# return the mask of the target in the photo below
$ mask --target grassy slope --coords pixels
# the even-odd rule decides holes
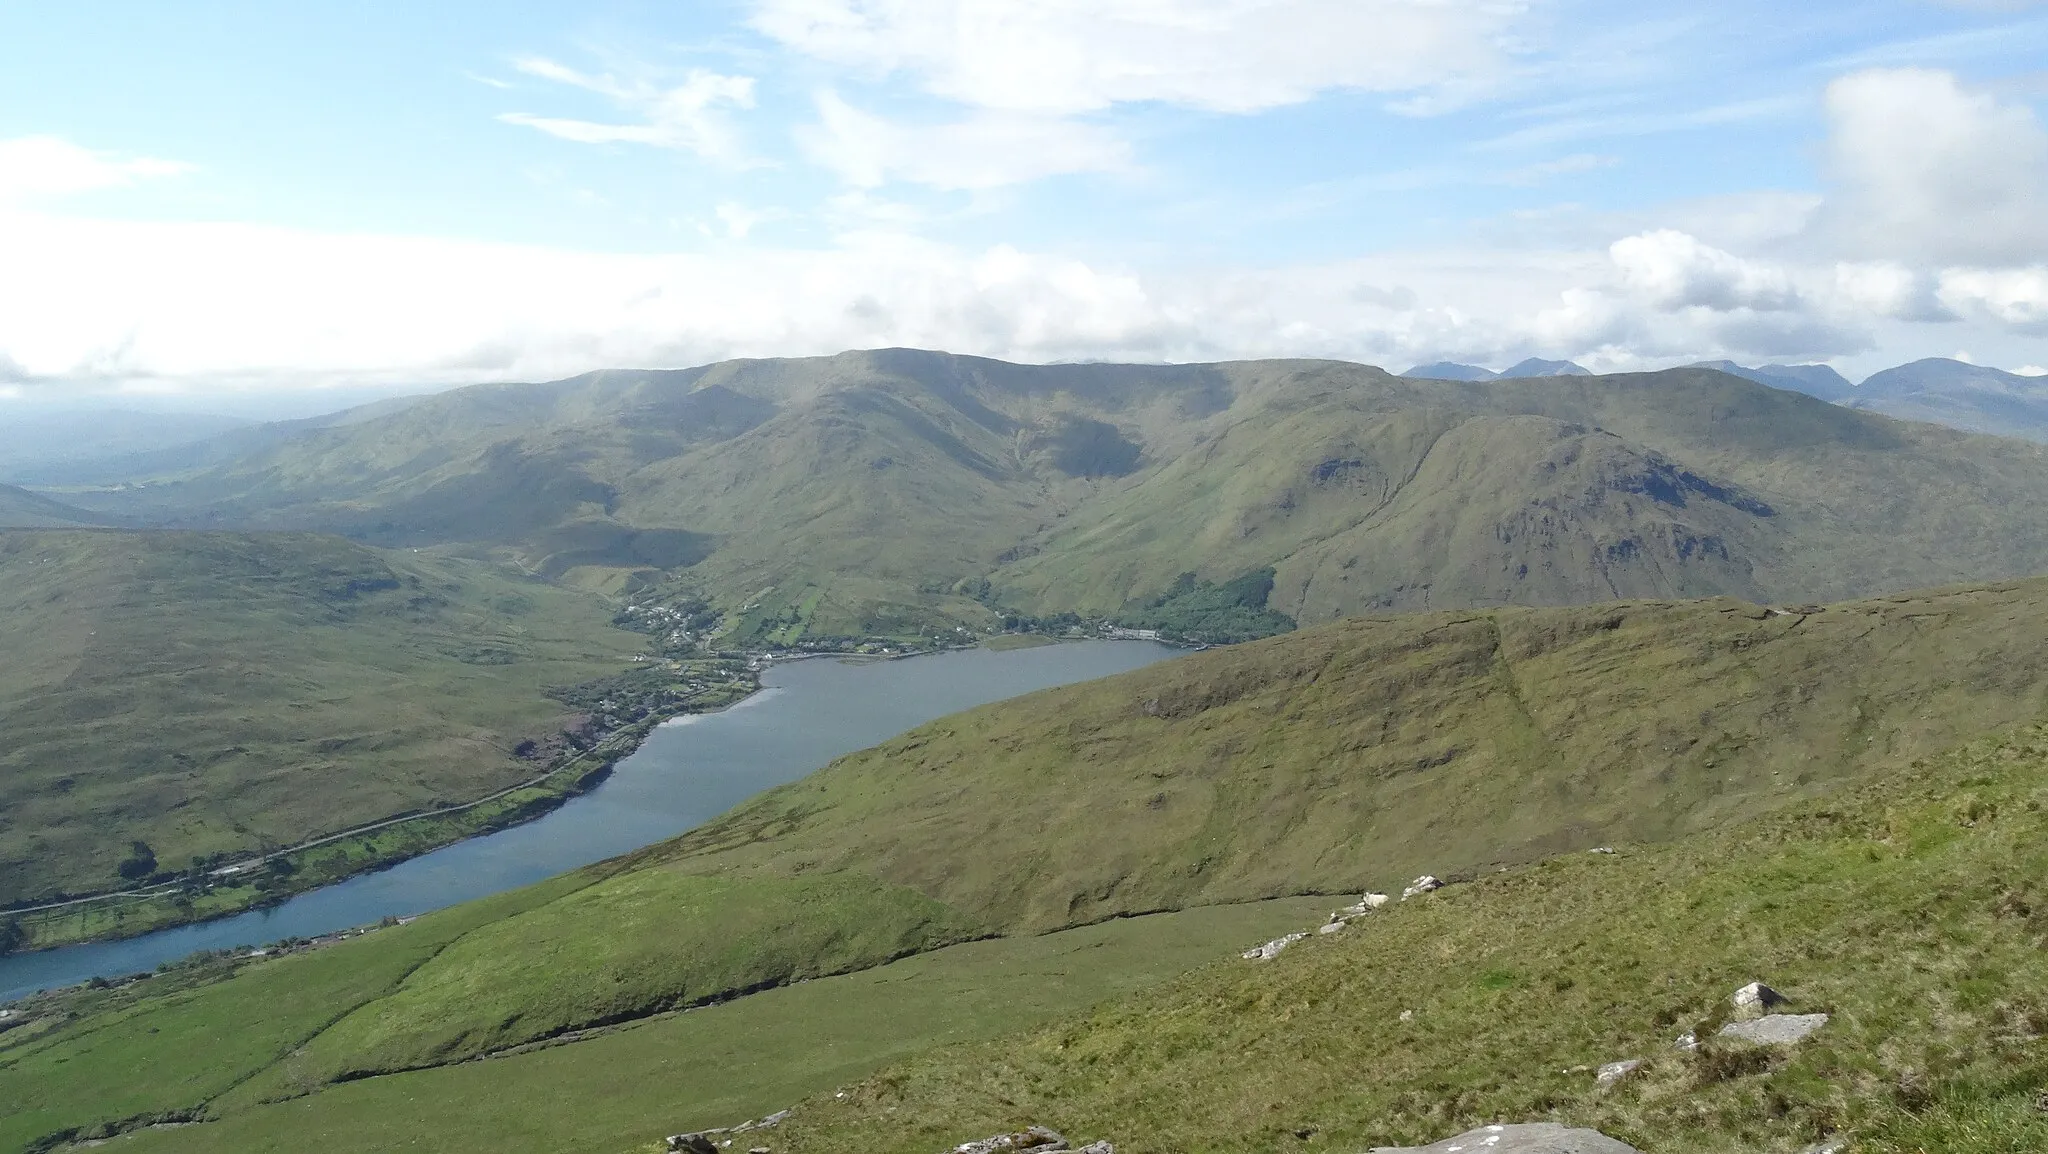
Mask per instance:
[[[1448,875],[1610,841],[1663,839],[1744,816],[2042,713],[2048,701],[2048,660],[2040,643],[2048,580],[1898,597],[1785,616],[1727,600],[1355,619],[948,717],[752,801],[681,839],[632,858],[696,872],[782,873],[854,868],[911,887],[999,926],[1046,929],[1123,913],[1302,892],[1391,887],[1424,870]]]
[[[1257,966],[1227,951],[1282,927],[1310,925],[1327,902],[1276,903],[1286,914],[1184,939],[1162,958],[1156,930],[1244,910],[1228,907],[1114,922],[1045,937],[977,943],[506,1058],[348,1083],[269,1105],[263,1079],[223,1096],[207,1125],[134,1136],[140,1150],[474,1149],[479,1143],[578,1151],[656,1150],[659,1133],[753,1117],[811,1095],[766,1143],[790,1154],[849,1149],[922,1152],[1035,1121],[1145,1152],[1340,1149],[1432,1140],[1488,1121],[1552,1119],[1597,1127],[1661,1154],[1797,1150],[1825,1133],[1848,1132],[1871,1154],[2023,1154],[2048,1141],[2035,1096],[2048,1071],[2048,850],[2048,731],[2036,728],[1941,755],[1825,799],[1662,846],[1625,846],[1619,856],[1569,854],[1394,906]],[[1797,1050],[1756,1056],[1711,1043],[1697,1056],[1671,1049],[1678,1032],[1724,1021],[1727,992],[1760,977],[1833,1022]],[[1593,1067],[1624,1056],[1649,1059],[1641,1073],[1611,1092],[1595,1088]],[[1120,999],[1026,1032],[976,1041],[1116,992]],[[1210,963],[1170,984],[1139,988],[1198,959]],[[851,1087],[845,1081],[888,1059],[898,1063]]]
[[[588,879],[571,876],[448,910],[322,951],[250,965],[229,981],[189,980],[176,974],[105,993],[86,992],[55,1029],[24,1028],[0,1036],[0,1149],[16,1150],[44,1137],[142,1118],[181,1116],[289,1059],[294,1050],[361,1003],[392,993],[407,975],[469,931],[566,893]]]
[[[142,488],[73,496],[99,507],[182,523],[327,528],[385,544],[484,543],[576,583],[616,590],[650,570],[684,571],[698,591],[784,642],[792,610],[812,633],[914,632],[918,624],[987,623],[987,609],[950,590],[987,577],[1011,603],[1034,611],[1111,610],[1164,589],[1184,570],[1217,580],[1276,565],[1275,607],[1307,622],[1374,609],[1589,602],[1620,596],[1705,596],[1811,601],[1949,581],[1994,579],[2048,570],[2048,533],[2026,512],[2048,496],[2048,449],[1887,420],[1701,369],[1637,376],[1476,383],[1404,381],[1363,365],[1299,360],[1183,366],[1024,366],[901,349],[820,358],[729,362],[688,371],[601,373],[558,383],[467,388],[354,422],[309,429],[236,461]]]
[[[540,691],[619,670],[640,640],[609,625],[609,608],[595,599],[503,575],[491,567],[416,554],[388,555],[327,536],[21,531],[0,536],[0,675],[0,810],[0,899],[111,888],[131,839],[150,843],[162,868],[182,869],[196,856],[274,846],[391,814],[479,796],[536,772],[509,752],[523,736],[547,733],[564,711]]]
[[[911,890],[882,886],[851,875],[804,879],[744,880],[676,877],[655,872],[616,877],[581,891],[575,901],[555,901],[475,931],[410,976],[398,992],[347,1017],[304,1050],[304,1070],[326,1082],[372,1072],[438,1065],[596,1024],[729,997],[737,992],[858,970],[981,935],[982,926]]]
[[[1264,966],[1225,960],[1176,983],[1018,1038],[933,1053],[883,1073],[841,1098],[814,1098],[774,1140],[777,1151],[925,1151],[1030,1122],[1115,1141],[1119,1150],[1201,1152],[1333,1149],[1429,1142],[1487,1122],[1555,1119],[1599,1128],[1655,1152],[1794,1151],[1829,1133],[1848,1132],[1868,1154],[2014,1154],[2048,1148],[2048,1117],[2035,1106],[2048,1055],[2048,731],[2039,729],[1944,756],[1898,778],[1674,845],[1562,858],[1392,907],[1337,935],[1309,940]],[[1725,1020],[1729,991],[1761,977],[1791,996],[1790,1012],[1830,1012],[1833,1021],[1791,1052],[1746,1052],[1716,1042],[1689,1056],[1671,1046],[1679,1031]],[[1649,1059],[1646,1068],[1610,1092],[1595,1087],[1593,1067],[1625,1056]]]
[[[1318,905],[1299,901],[1212,909],[1123,922],[1058,935],[955,946],[847,976],[822,978],[703,1008],[646,1020],[567,1044],[428,1070],[346,1082],[301,1098],[318,1081],[300,1044],[355,1005],[402,989],[404,975],[490,924],[562,893],[574,881],[561,880],[452,910],[317,952],[253,965],[231,980],[183,994],[145,994],[160,978],[130,989],[140,1004],[89,1017],[28,1047],[10,1048],[0,1033],[0,1149],[11,1150],[61,1129],[88,1132],[103,1122],[206,1108],[215,1123],[183,1130],[144,1132],[128,1140],[140,1148],[224,1150],[373,1149],[472,1150],[481,1142],[509,1148],[608,1152],[683,1128],[729,1124],[859,1077],[884,1062],[939,1044],[991,1037],[1177,974],[1312,915]],[[168,1060],[199,1051],[204,1062]]]
[[[2039,446],[1890,421],[1704,370],[1479,384],[1398,381],[1337,364],[1264,367],[1275,379],[1252,381],[1203,446],[1078,509],[1029,556],[994,573],[996,586],[1026,604],[1103,610],[1164,586],[1184,568],[1222,579],[1267,564],[1280,570],[1272,605],[1308,623],[1362,610],[1591,602],[1613,597],[1735,595],[1758,600],[1822,601],[1938,582],[2032,575],[2048,560],[2048,536],[2039,524],[2001,512],[2039,485],[2048,457]]]
[[[449,1060],[558,1031],[787,978],[854,966],[975,930],[1044,931],[1123,914],[1304,893],[1393,887],[1425,869],[1448,877],[1614,840],[1653,841],[1726,824],[2042,713],[2048,680],[2038,636],[2048,581],[1840,606],[1799,618],[1721,602],[1355,620],[953,716],[766,795],[679,840],[589,871],[611,876],[475,937],[307,1049],[303,1073],[314,1080]],[[859,899],[812,925],[785,912],[818,885]],[[870,919],[885,928],[848,946],[842,932]]]
[[[249,1080],[236,1103],[295,1092],[346,1073],[442,1060],[712,993],[868,961],[975,927],[1030,931],[1184,904],[1394,885],[1423,868],[1449,876],[1610,841],[1646,842],[1720,827],[1818,793],[1835,797],[1922,754],[2043,713],[2040,624],[2048,581],[1847,604],[1807,615],[1778,615],[1730,602],[1451,614],[1340,623],[948,718],[771,794],[680,840],[578,875],[585,882],[447,949],[384,999],[356,1010],[285,1065]],[[799,912],[820,887],[859,898],[848,919],[806,918]]]

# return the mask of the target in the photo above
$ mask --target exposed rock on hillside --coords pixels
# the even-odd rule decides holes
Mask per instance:
[[[1490,1125],[1423,1147],[1375,1147],[1371,1154],[1641,1154],[1637,1149],[1593,1130],[1571,1129],[1551,1122],[1519,1125]]]
[[[1010,1151],[1023,1151],[1032,1154],[1098,1154],[1114,1154],[1114,1147],[1107,1141],[1097,1141],[1074,1151],[1062,1135],[1046,1127],[1034,1125],[1022,1131],[961,1144],[953,1148],[952,1154],[1003,1154]]]
[[[1719,1036],[1754,1045],[1789,1045],[1797,1043],[1827,1024],[1830,1015],[1823,1013],[1801,1015],[1769,1015],[1750,1021],[1726,1023],[1719,1031]]]

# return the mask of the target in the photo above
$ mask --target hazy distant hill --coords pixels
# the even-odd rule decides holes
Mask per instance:
[[[0,484],[0,528],[53,528],[103,525],[111,523],[109,518],[76,508],[14,486]]]
[[[0,479],[32,483],[60,483],[60,478],[90,460],[160,451],[194,443],[253,423],[239,418],[207,414],[135,411],[112,409],[36,409],[14,404],[0,407]]]
[[[1344,362],[1028,366],[907,349],[818,358],[727,362],[689,370],[605,372],[547,384],[473,387],[282,436],[249,455],[147,486],[75,496],[95,508],[182,526],[327,529],[384,546],[467,543],[500,550],[535,572],[608,589],[680,572],[752,630],[864,633],[993,620],[986,598],[1035,612],[1110,611],[1168,589],[1184,571],[1215,582],[1275,566],[1273,606],[1306,622],[1369,609],[1584,602],[1618,596],[1734,595],[1763,600],[1809,600],[2048,570],[2048,456],[2041,448],[1886,420],[1704,369],[1605,377],[1558,375],[1479,383],[1408,379]]]
[[[15,468],[12,475],[23,483],[48,486],[93,486],[180,475],[236,461],[287,442],[310,431],[362,422],[403,409],[417,397],[387,398],[316,417],[256,423],[233,418],[203,418],[223,424],[205,435],[164,437],[154,441],[112,446],[87,437],[81,444],[82,451],[64,453]],[[139,417],[166,418],[173,430],[199,427],[179,423],[180,414],[132,414]]]
[[[1814,364],[1802,365],[1769,364],[1752,368],[1741,366],[1729,360],[1702,362],[1693,367],[1712,369],[1775,387],[1801,392],[1826,400],[1837,401],[1855,395],[1856,387],[1830,366]]]
[[[1570,361],[1559,361],[1530,358],[1498,372],[1478,366],[1449,362],[1436,362],[1411,368],[1404,376],[1416,378],[1473,381],[1516,379],[1551,376],[1581,376],[1592,375],[1590,371]]]
[[[1863,381],[1842,403],[1910,420],[1929,421],[1978,432],[2048,441],[2048,377],[2031,377],[1943,358],[1929,358],[1880,372]]]

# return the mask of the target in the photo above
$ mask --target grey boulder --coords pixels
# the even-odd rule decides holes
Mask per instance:
[[[1827,1024],[1830,1015],[1818,1013],[1803,1015],[1772,1014],[1749,1021],[1727,1023],[1718,1031],[1721,1037],[1757,1045],[1789,1045],[1797,1043]]]
[[[1641,1154],[1637,1149],[1590,1129],[1571,1129],[1555,1123],[1486,1126],[1424,1147],[1375,1148],[1370,1154]]]

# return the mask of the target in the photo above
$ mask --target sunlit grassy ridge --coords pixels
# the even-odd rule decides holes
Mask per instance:
[[[1822,801],[1666,846],[1625,847],[1619,856],[1572,854],[1400,904],[1257,965],[1229,958],[1185,979],[1020,1037],[913,1058],[840,1097],[813,1098],[775,1138],[779,1151],[928,1151],[1031,1122],[1103,1137],[1132,1152],[1334,1149],[1430,1142],[1484,1123],[1554,1119],[1598,1128],[1653,1152],[1794,1151],[1831,1134],[1853,1135],[1856,1152],[2011,1154],[2048,1148],[2048,1117],[2036,1105],[2048,1073],[2048,737],[2038,727],[2011,739],[1982,743]],[[1747,1051],[1714,1042],[1691,1054],[1673,1048],[1678,1032],[1727,1020],[1731,991],[1760,978],[1792,997],[1791,1011],[1832,1014],[1822,1031],[1792,1050]],[[1610,1091],[1595,1086],[1594,1067],[1631,1056],[1648,1064]]]
[[[116,888],[136,840],[150,846],[159,869],[188,870],[194,858],[274,847],[394,814],[478,797],[540,772],[512,752],[521,740],[557,729],[566,710],[543,690],[619,671],[643,640],[609,625],[611,608],[595,598],[519,578],[483,564],[416,553],[393,554],[318,535],[26,530],[0,534],[0,766],[0,901]]]
[[[676,840],[624,860],[698,872],[788,873],[851,868],[913,888],[1002,927],[1042,930],[1132,912],[1300,892],[1392,887],[1424,870],[1450,875],[1618,840],[1656,840],[1715,826],[2041,714],[2048,703],[2048,582],[2032,581],[1783,612],[1725,600],[1353,619],[1279,638],[1207,652],[1100,682],[1046,692],[935,722],[761,797]]]

